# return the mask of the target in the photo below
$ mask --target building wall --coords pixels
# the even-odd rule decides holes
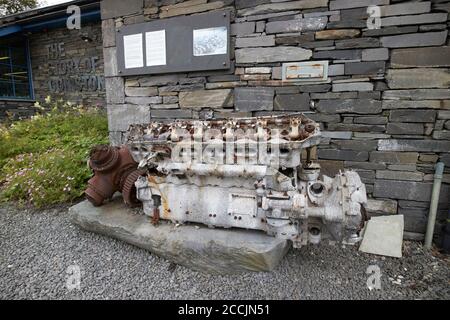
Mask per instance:
[[[101,22],[84,24],[80,30],[69,30],[65,28],[59,28],[28,35],[34,93],[36,101],[42,101],[48,96],[89,106],[105,106],[106,102],[105,95],[105,85],[103,65],[103,54],[101,28]],[[17,119],[31,116],[34,112],[34,101],[6,100],[0,100],[0,121],[10,115]],[[86,42],[81,39],[81,35],[87,35],[92,41]]]
[[[366,185],[370,200],[367,208],[370,214],[405,214],[405,230],[413,238],[425,232],[435,162],[442,161],[447,165],[442,191],[437,232],[444,221],[449,202],[450,163],[450,51],[448,34],[450,2],[438,0],[421,2],[390,0],[313,0],[291,1],[249,0],[193,0],[189,1],[169,0],[132,0],[122,7],[119,0],[102,0],[102,23],[110,139],[113,144],[122,144],[128,124],[135,122],[147,122],[153,119],[210,118],[228,116],[254,116],[296,111],[304,111],[311,118],[319,122],[323,130],[323,141],[317,149],[317,155],[325,173],[332,175],[343,169],[357,169]],[[232,68],[227,71],[197,72],[153,76],[121,77],[117,70],[115,32],[120,26],[169,17],[202,13],[222,9],[230,10],[232,18]],[[305,60],[305,56],[312,60],[329,60],[329,81],[324,84],[293,85],[281,82],[281,62]],[[367,30],[367,5],[379,5],[383,16],[382,29]]]
[[[0,122],[4,121],[9,118],[18,119],[22,119],[30,117],[34,114],[34,107],[33,109],[34,102],[26,101],[4,100],[0,100]]]
[[[101,24],[98,22],[82,25],[80,30],[69,30],[65,28],[60,28],[34,34],[30,36],[30,51],[35,99],[41,101],[50,96],[89,106],[105,106],[105,92],[101,28]],[[88,42],[82,40],[83,34],[93,40]]]

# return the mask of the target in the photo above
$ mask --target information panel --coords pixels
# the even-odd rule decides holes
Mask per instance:
[[[125,68],[129,69],[132,68],[138,68],[144,66],[143,49],[142,34],[131,34],[133,35],[128,35],[123,38],[124,46],[124,60]]]
[[[116,34],[118,67],[120,75],[136,75],[196,71],[230,69],[230,11],[219,11],[210,13],[164,19],[121,27]]]
[[[165,30],[158,30],[160,31],[145,32],[146,54],[146,66],[151,66],[166,65],[166,41]]]

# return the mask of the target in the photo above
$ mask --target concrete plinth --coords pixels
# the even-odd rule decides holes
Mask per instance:
[[[288,250],[290,245],[288,241],[270,237],[261,232],[235,229],[222,229],[218,228],[212,229],[201,226],[186,225],[178,226],[161,221],[158,226],[152,226],[149,217],[136,214],[126,207],[121,198],[116,199],[100,207],[94,207],[87,201],[82,202],[70,208],[69,212],[74,223],[86,230],[106,235],[140,247],[178,264],[203,272],[219,274],[226,274],[250,271],[271,271],[277,266]]]

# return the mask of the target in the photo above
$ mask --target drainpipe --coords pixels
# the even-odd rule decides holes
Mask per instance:
[[[444,165],[442,162],[438,162],[435,169],[434,181],[431,200],[430,208],[426,233],[425,238],[425,249],[431,249],[434,230],[438,205],[440,192],[442,177],[443,177]]]

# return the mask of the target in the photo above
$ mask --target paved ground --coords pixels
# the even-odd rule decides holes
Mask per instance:
[[[386,258],[360,253],[355,247],[329,246],[310,246],[297,250],[291,250],[276,271],[269,273],[249,273],[233,276],[213,276],[192,271],[183,267],[174,265],[143,250],[112,239],[83,231],[70,223],[65,209],[55,209],[43,211],[19,210],[6,206],[0,206],[0,299],[178,299],[392,299],[450,299],[450,262],[448,257],[436,256],[423,252],[418,243],[405,243],[403,259]],[[368,276],[365,271],[371,265],[379,265],[381,272],[381,290],[369,290],[366,284]],[[68,290],[66,284],[70,276],[67,272],[74,265],[79,266],[81,273],[81,289]]]

